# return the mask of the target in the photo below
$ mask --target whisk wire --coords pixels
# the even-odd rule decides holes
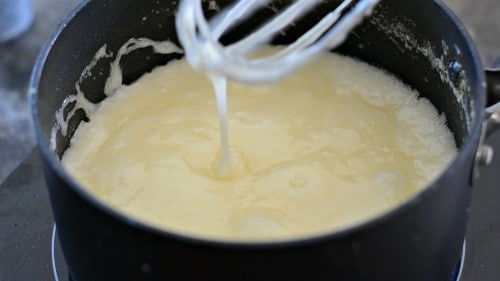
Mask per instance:
[[[250,0],[242,1],[240,0],[229,8],[224,9],[219,15],[214,18],[214,37],[218,38],[232,26],[233,26],[252,15],[258,9],[263,7],[267,4],[273,0]]]
[[[321,0],[309,0],[307,1],[298,1],[289,6],[282,12],[265,24],[245,38],[227,47],[228,54],[246,54],[252,49],[269,41],[279,32],[288,26],[300,16],[307,12],[317,5]]]
[[[225,46],[220,42],[221,36],[231,28],[240,22],[250,17],[260,8],[273,0],[240,0],[216,16],[209,23],[205,18],[200,0],[182,0],[176,20],[179,39],[185,48],[186,56],[190,64],[197,69],[204,70],[216,75],[225,76],[231,79],[247,83],[263,83],[276,81],[310,60],[321,51],[333,49],[343,42],[351,30],[363,20],[365,16],[369,15],[380,0],[344,0],[332,11],[325,16],[314,26],[281,51],[262,58],[252,58],[251,54],[262,45],[270,41],[278,33],[305,14],[315,8],[322,0],[296,0],[284,10],[268,22],[239,41]]]
[[[294,42],[281,51],[267,58],[261,59],[257,59],[254,61],[248,61],[251,65],[273,63],[277,60],[282,59],[286,56],[296,52],[297,55],[303,55],[304,53],[300,51],[305,49],[304,48],[312,46],[313,43],[317,42],[319,38],[325,34],[338,20],[347,7],[352,3],[352,0],[344,2],[333,11],[328,14],[317,24]]]

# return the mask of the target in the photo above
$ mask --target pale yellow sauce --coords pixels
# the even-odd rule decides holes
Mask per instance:
[[[228,129],[231,154],[228,176],[223,178],[217,176],[220,147],[219,124],[216,101],[210,81],[201,74],[193,72],[184,61],[175,61],[144,76],[132,85],[121,87],[116,94],[104,101],[88,123],[80,126],[62,160],[63,164],[92,194],[128,215],[153,225],[197,236],[225,239],[250,240],[293,238],[342,229],[366,221],[391,209],[412,197],[443,171],[456,152],[455,144],[444,120],[427,100],[417,99],[417,94],[389,75],[365,64],[333,54],[325,54],[313,63],[275,85],[252,87],[229,83],[228,88]]]

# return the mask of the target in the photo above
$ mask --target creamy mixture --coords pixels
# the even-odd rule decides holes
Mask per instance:
[[[391,76],[366,64],[334,54],[324,54],[314,62],[276,84],[265,86],[246,86],[228,83],[228,139],[230,155],[228,170],[220,174],[220,129],[216,101],[210,81],[202,74],[193,72],[184,60],[175,61],[156,69],[131,85],[119,88],[115,94],[104,101],[90,118],[90,123],[81,124],[62,160],[64,166],[96,197],[136,219],[167,229],[204,237],[241,240],[284,239],[342,229],[365,221],[386,212],[412,197],[443,171],[457,151],[444,119],[429,102]]]

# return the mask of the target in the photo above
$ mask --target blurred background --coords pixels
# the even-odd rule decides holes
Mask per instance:
[[[5,42],[0,42],[0,184],[17,167],[32,149],[35,144],[27,100],[27,90],[30,74],[39,52],[45,42],[59,23],[81,1],[77,0],[0,0],[0,41],[2,41],[2,35],[12,24],[16,17],[14,14],[24,15],[24,17],[30,17],[30,11],[16,12],[12,9],[29,9],[29,6],[20,6],[17,4],[24,1],[30,4],[34,17],[28,29],[17,37]],[[1,19],[10,19],[9,23]],[[11,15],[6,17],[5,13]]]
[[[6,42],[0,42],[0,184],[17,167],[32,149],[35,144],[26,96],[30,73],[40,50],[57,25],[80,1],[76,0],[0,0],[0,41],[6,29],[2,26],[7,18],[1,14],[7,12],[9,2],[18,5],[24,1],[32,6],[34,18],[28,29],[17,37]],[[476,42],[485,65],[491,64],[500,54],[500,1],[496,0],[444,0],[455,12],[464,23]],[[23,11],[25,20],[29,21],[30,11]]]

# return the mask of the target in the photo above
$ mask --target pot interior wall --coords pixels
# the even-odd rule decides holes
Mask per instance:
[[[373,15],[354,31],[345,43],[337,51],[363,60],[387,70],[418,90],[422,96],[427,97],[446,116],[459,148],[465,144],[470,132],[470,127],[477,123],[476,117],[482,105],[481,98],[470,94],[479,89],[478,66],[470,49],[470,42],[463,38],[455,24],[434,1],[404,0],[383,0]],[[104,99],[103,89],[110,65],[119,48],[130,38],[144,37],[159,41],[168,39],[177,42],[174,24],[174,18],[177,1],[99,0],[83,4],[81,9],[59,34],[47,56],[41,76],[38,92],[38,113],[43,132],[48,140],[55,121],[55,113],[60,107],[66,96],[76,94],[75,86],[82,72],[103,44],[113,56],[100,60],[92,70],[90,75],[80,82],[81,90],[90,101],[98,102]],[[155,54],[150,47],[132,52],[123,59],[121,64],[125,83],[130,83],[156,66],[164,64],[178,56]],[[285,43],[301,34],[333,7],[337,5],[337,1],[329,1],[277,38],[274,43]],[[71,119],[68,136],[57,133],[57,156],[61,156],[69,145],[70,139],[81,120],[86,120],[85,112],[81,111]],[[271,9],[265,9],[248,25],[240,26],[239,32],[231,32],[224,37],[227,42],[234,41],[252,27],[272,14]],[[215,1],[222,6],[232,1]],[[204,1],[204,6],[209,7],[208,1]],[[207,15],[215,11],[207,9]],[[278,1],[280,5],[288,1]],[[72,108],[67,106],[66,113]]]

